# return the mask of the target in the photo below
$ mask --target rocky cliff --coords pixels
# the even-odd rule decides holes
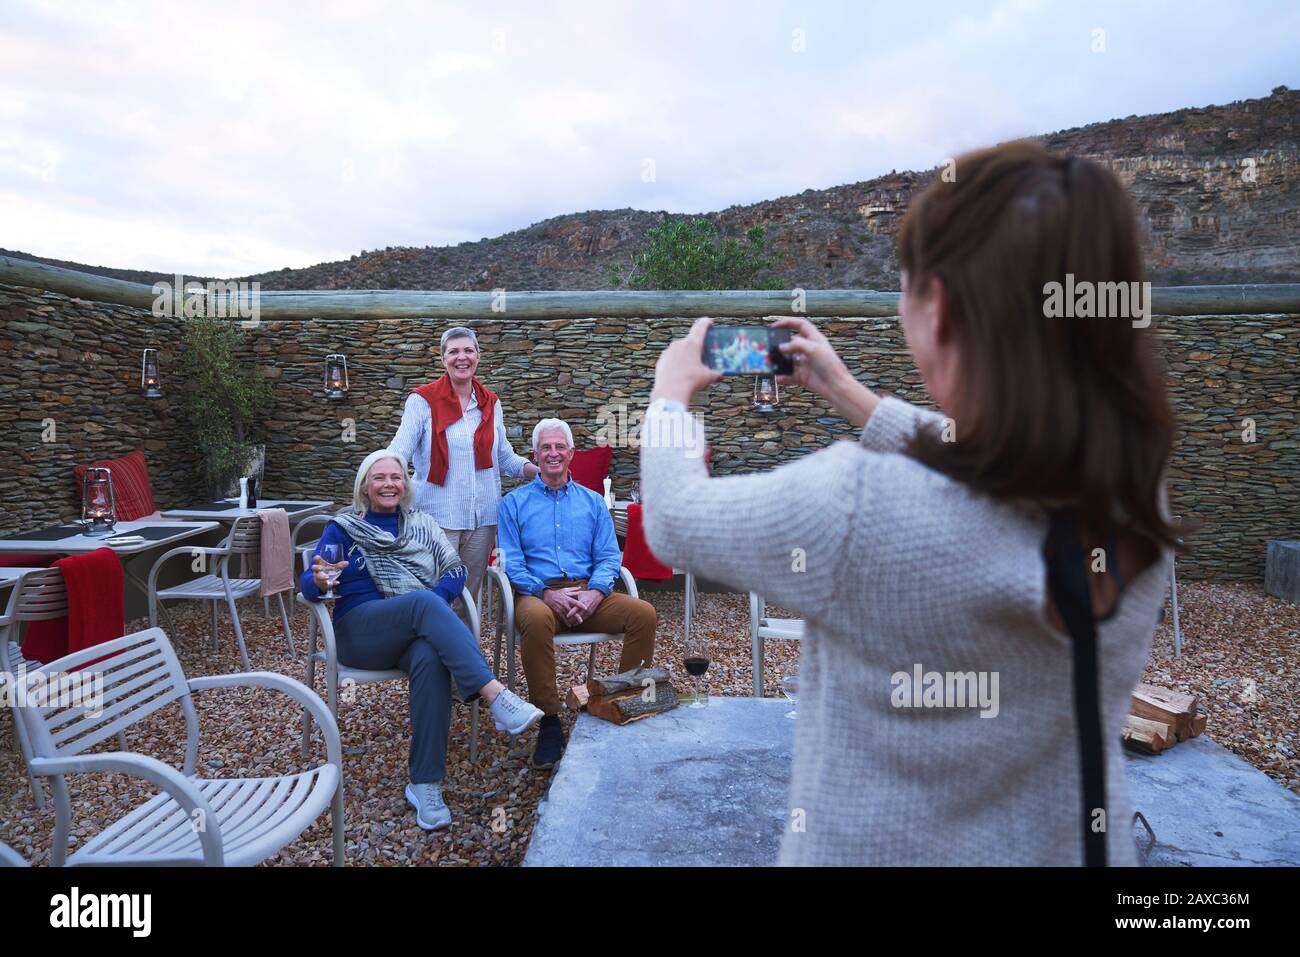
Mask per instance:
[[[1300,281],[1300,92],[1278,87],[1270,96],[1222,105],[1105,122],[1037,137],[1051,149],[1091,157],[1109,165],[1132,192],[1146,234],[1150,277],[1157,284]],[[649,229],[670,214],[625,209],[567,214],[491,239],[445,247],[391,248],[306,268],[251,275],[266,288],[578,289],[608,288],[607,265],[631,261]],[[912,195],[938,171],[900,173],[705,214],[734,235],[757,223],[766,228],[777,271],[787,285],[808,288],[899,288],[893,238]],[[152,283],[155,275],[133,270],[93,268],[120,278]]]

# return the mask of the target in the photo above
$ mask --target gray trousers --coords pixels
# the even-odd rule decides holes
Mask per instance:
[[[468,628],[439,595],[425,589],[394,597],[369,601],[352,609],[335,625],[339,659],[346,666],[369,670],[401,669],[409,675],[409,705],[412,733],[409,756],[410,779],[412,783],[440,782],[446,775],[446,758],[451,716],[451,680],[454,676],[463,701],[469,702],[478,696],[478,690],[494,678]]]

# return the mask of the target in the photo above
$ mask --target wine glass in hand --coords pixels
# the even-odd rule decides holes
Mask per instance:
[[[708,698],[702,688],[702,679],[710,664],[710,652],[707,642],[699,638],[691,638],[686,641],[684,651],[684,665],[686,670],[694,679],[694,694],[691,698],[689,708],[702,708],[707,706]]]
[[[343,571],[337,566],[342,559],[342,550],[340,545],[335,543],[328,543],[321,546],[320,557],[328,564],[322,570],[323,577],[327,580],[328,591],[322,595],[322,599],[331,600],[337,599],[338,595],[334,592],[334,586]]]

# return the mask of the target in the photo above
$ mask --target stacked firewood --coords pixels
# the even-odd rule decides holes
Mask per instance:
[[[672,709],[678,704],[678,697],[667,669],[656,667],[648,668],[641,667],[609,677],[589,679],[585,684],[571,688],[566,699],[567,706],[574,711],[585,708],[591,714],[620,725]]]
[[[1206,715],[1198,712],[1198,703],[1195,696],[1148,684],[1139,684],[1133,693],[1130,712],[1121,735],[1122,742],[1131,749],[1146,754],[1157,754],[1203,732],[1206,726]]]

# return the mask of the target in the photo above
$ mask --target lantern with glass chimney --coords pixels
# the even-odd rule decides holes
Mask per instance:
[[[107,536],[112,534],[116,520],[115,498],[111,470],[103,467],[87,467],[83,473],[82,486],[81,523],[84,528],[83,534],[89,536]]]
[[[343,399],[349,390],[349,382],[346,356],[339,354],[329,354],[326,358],[326,365],[324,382],[325,394],[328,399],[335,400]]]
[[[760,375],[755,377],[753,403],[755,410],[761,413],[774,413],[780,401],[779,388],[774,375]]]
[[[161,397],[160,378],[158,366],[158,352],[156,348],[147,348],[143,351],[142,360],[140,387],[141,395],[146,398],[156,398]]]

